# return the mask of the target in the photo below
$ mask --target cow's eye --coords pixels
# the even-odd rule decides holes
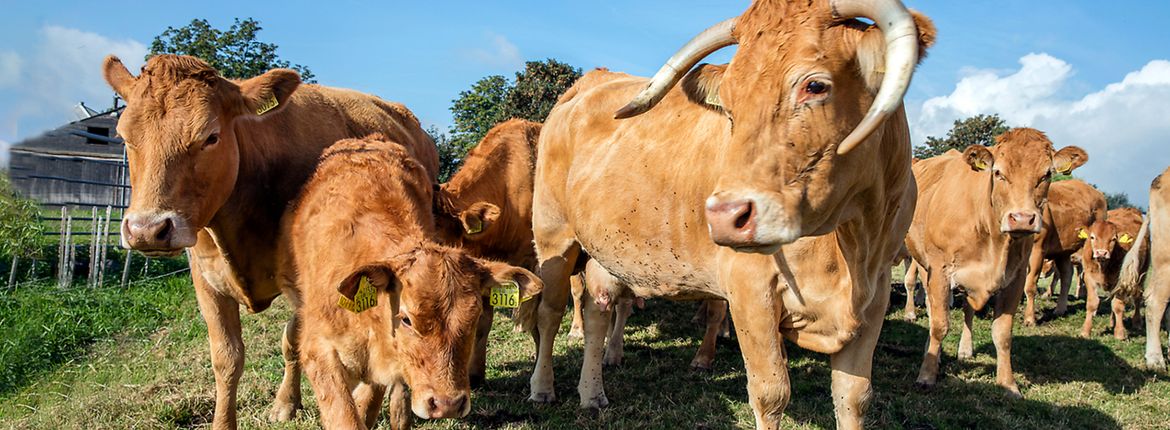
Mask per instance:
[[[994,176],[996,180],[1001,181],[1006,181],[1006,177],[1003,175],[1001,171],[996,170],[995,172],[994,170]]]
[[[413,328],[411,322],[410,318],[404,314],[400,314],[399,318],[402,325],[408,328]]]
[[[212,134],[208,136],[203,145],[204,147],[208,147],[214,145],[219,142],[219,137],[218,133],[212,133]]]
[[[828,92],[829,88],[828,84],[824,82],[816,80],[811,80],[806,84],[805,91],[810,94],[822,94]]]

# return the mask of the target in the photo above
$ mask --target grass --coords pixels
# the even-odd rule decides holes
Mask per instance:
[[[1092,339],[1076,338],[1084,313],[1083,301],[1074,301],[1070,316],[1051,318],[1052,301],[1040,302],[1045,316],[1037,328],[1016,326],[1013,363],[1025,400],[1010,400],[994,383],[995,360],[988,319],[976,319],[974,360],[955,361],[961,312],[951,313],[952,328],[944,347],[943,376],[935,389],[924,391],[913,387],[927,334],[925,317],[912,324],[901,320],[900,296],[895,296],[875,355],[874,394],[867,417],[870,428],[950,429],[955,428],[1076,428],[1125,429],[1164,428],[1170,417],[1170,384],[1165,373],[1142,370],[1143,340],[1139,329],[1128,342],[1107,337],[1105,318],[1099,318]],[[747,401],[745,373],[738,348],[732,341],[720,340],[714,372],[695,373],[686,368],[700,341],[701,328],[688,322],[697,304],[653,300],[630,318],[624,365],[606,370],[606,392],[612,405],[596,413],[577,409],[576,379],[581,361],[581,340],[566,339],[567,317],[556,345],[557,404],[536,406],[525,401],[533,349],[529,336],[512,332],[508,319],[501,314],[492,333],[487,386],[474,392],[472,414],[464,420],[418,423],[425,429],[504,428],[749,428],[754,424]],[[83,353],[36,374],[21,389],[0,398],[0,428],[191,428],[207,426],[214,406],[214,388],[205,332],[190,287],[167,283],[167,292],[176,287],[175,301],[166,305],[168,321],[153,332],[132,329],[90,344]],[[244,333],[247,358],[239,398],[240,428],[317,429],[316,404],[307,381],[303,385],[306,408],[294,422],[271,425],[265,418],[281,374],[279,334],[290,311],[282,299],[268,312],[245,316]],[[827,357],[789,346],[793,395],[785,417],[785,428],[834,428]]]

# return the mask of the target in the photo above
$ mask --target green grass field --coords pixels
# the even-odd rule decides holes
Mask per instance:
[[[103,316],[98,324],[84,319],[84,310],[60,316],[61,321],[79,321],[76,328],[44,321],[44,315],[77,306],[90,310],[91,301],[68,302],[59,309],[31,300],[2,301],[2,378],[15,388],[0,392],[0,428],[199,428],[209,424],[214,403],[214,387],[204,327],[187,280],[133,289],[129,298],[109,301],[109,305],[126,309],[125,317]],[[990,320],[977,319],[974,360],[955,362],[961,312],[953,312],[940,384],[927,392],[913,386],[927,336],[925,317],[914,323],[903,322],[896,296],[875,356],[875,394],[866,419],[871,428],[1001,428],[1072,429],[1165,428],[1170,420],[1170,384],[1165,373],[1142,370],[1143,339],[1138,329],[1128,341],[1117,341],[1106,334],[1106,318],[1099,318],[1093,339],[1076,338],[1084,314],[1082,301],[1074,302],[1073,313],[1057,320],[1046,316],[1038,328],[1015,327],[1014,365],[1025,400],[1010,400],[994,383],[994,350],[990,338]],[[747,398],[742,360],[734,341],[720,340],[716,369],[709,373],[691,372],[687,366],[698,345],[701,328],[689,322],[697,304],[652,300],[629,321],[624,365],[606,370],[606,391],[612,405],[597,413],[577,409],[576,379],[581,361],[581,340],[566,339],[567,317],[556,345],[558,403],[538,406],[525,402],[533,348],[529,336],[515,333],[501,312],[492,336],[487,387],[474,392],[472,414],[463,421],[420,422],[421,429],[469,428],[750,428],[753,424]],[[266,415],[282,371],[278,337],[290,311],[282,299],[263,314],[245,316],[246,366],[241,385],[239,408],[241,428],[317,429],[316,406],[307,380],[303,385],[306,408],[293,423],[268,424]],[[786,428],[834,428],[827,357],[790,346],[790,372],[794,390],[785,420]],[[37,354],[38,336],[70,329],[74,346],[49,354],[54,358],[28,372],[7,364]],[[1042,301],[1042,310],[1050,313],[1052,302]],[[75,334],[93,329],[92,336]]]

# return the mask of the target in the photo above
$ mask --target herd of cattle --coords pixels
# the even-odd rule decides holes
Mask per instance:
[[[296,311],[284,330],[285,373],[271,412],[272,420],[289,420],[300,407],[302,368],[317,396],[322,423],[329,428],[372,428],[388,395],[386,418],[393,429],[409,427],[412,419],[464,417],[471,408],[470,386],[484,383],[487,340],[496,304],[516,308],[512,317],[536,342],[530,401],[554,402],[553,345],[570,297],[577,297],[574,333],[584,337],[584,358],[578,389],[582,408],[606,407],[602,365],[621,361],[621,329],[634,301],[652,297],[702,301],[708,328],[693,367],[710,367],[715,340],[730,314],[745,362],[750,403],[758,428],[777,428],[790,395],[785,342],[830,355],[833,403],[839,428],[859,428],[870,392],[872,358],[891,295],[890,266],[897,259],[907,263],[907,318],[914,319],[914,279],[923,279],[931,330],[917,383],[936,383],[953,291],[966,296],[959,359],[972,356],[972,315],[993,300],[998,385],[1019,397],[1010,359],[1013,318],[1026,294],[1024,324],[1035,324],[1036,281],[1048,259],[1062,284],[1057,313],[1064,312],[1074,264],[1079,265],[1088,300],[1083,335],[1090,335],[1099,291],[1110,292],[1115,335],[1124,338],[1123,308],[1142,296],[1142,272],[1153,263],[1151,288],[1145,294],[1148,363],[1163,364],[1159,330],[1170,291],[1170,225],[1167,190],[1154,180],[1148,219],[1132,208],[1106,212],[1104,195],[1080,181],[1051,181],[1089,161],[1080,147],[1055,148],[1041,131],[1023,128],[1003,133],[992,147],[975,146],[920,161],[912,160],[906,116],[900,104],[914,69],[936,37],[931,21],[894,0],[756,1],[740,16],[717,24],[691,40],[650,80],[600,69],[587,73],[562,96],[543,125],[514,119],[493,128],[448,182],[437,184],[437,149],[407,107],[358,92],[301,83],[297,73],[281,68],[244,81],[227,81],[205,62],[186,56],[154,55],[135,77],[112,55],[104,63],[104,78],[128,104],[118,125],[129,157],[132,201],[122,226],[124,246],[155,257],[188,253],[198,305],[207,324],[216,388],[214,428],[235,428],[237,389],[244,361],[239,308],[260,312],[282,293]],[[696,66],[708,53],[735,43],[739,49],[729,64]]]

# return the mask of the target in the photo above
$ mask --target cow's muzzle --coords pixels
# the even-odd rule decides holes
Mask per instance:
[[[1001,224],[1001,232],[1017,236],[1039,233],[1041,229],[1041,223],[1039,214],[1035,211],[1014,211],[1005,215]]]
[[[737,251],[755,253],[772,254],[778,251],[781,245],[793,242],[800,237],[799,224],[789,217],[783,216],[787,213],[773,199],[750,194],[737,196],[731,193],[716,193],[706,200],[705,210],[710,236],[717,245],[729,247]]]
[[[121,225],[121,240],[124,248],[136,250],[147,256],[154,257],[175,256],[182,252],[184,248],[195,246],[196,238],[185,219],[174,212],[167,212],[143,214],[131,212],[126,214]]]
[[[1093,259],[1102,262],[1109,260],[1111,256],[1111,252],[1106,249],[1098,249],[1094,248],[1092,253]]]
[[[422,402],[422,411],[415,409],[416,415],[425,419],[458,418],[465,416],[470,412],[470,400],[468,392],[459,392],[452,395],[442,395],[434,394],[426,395]]]

